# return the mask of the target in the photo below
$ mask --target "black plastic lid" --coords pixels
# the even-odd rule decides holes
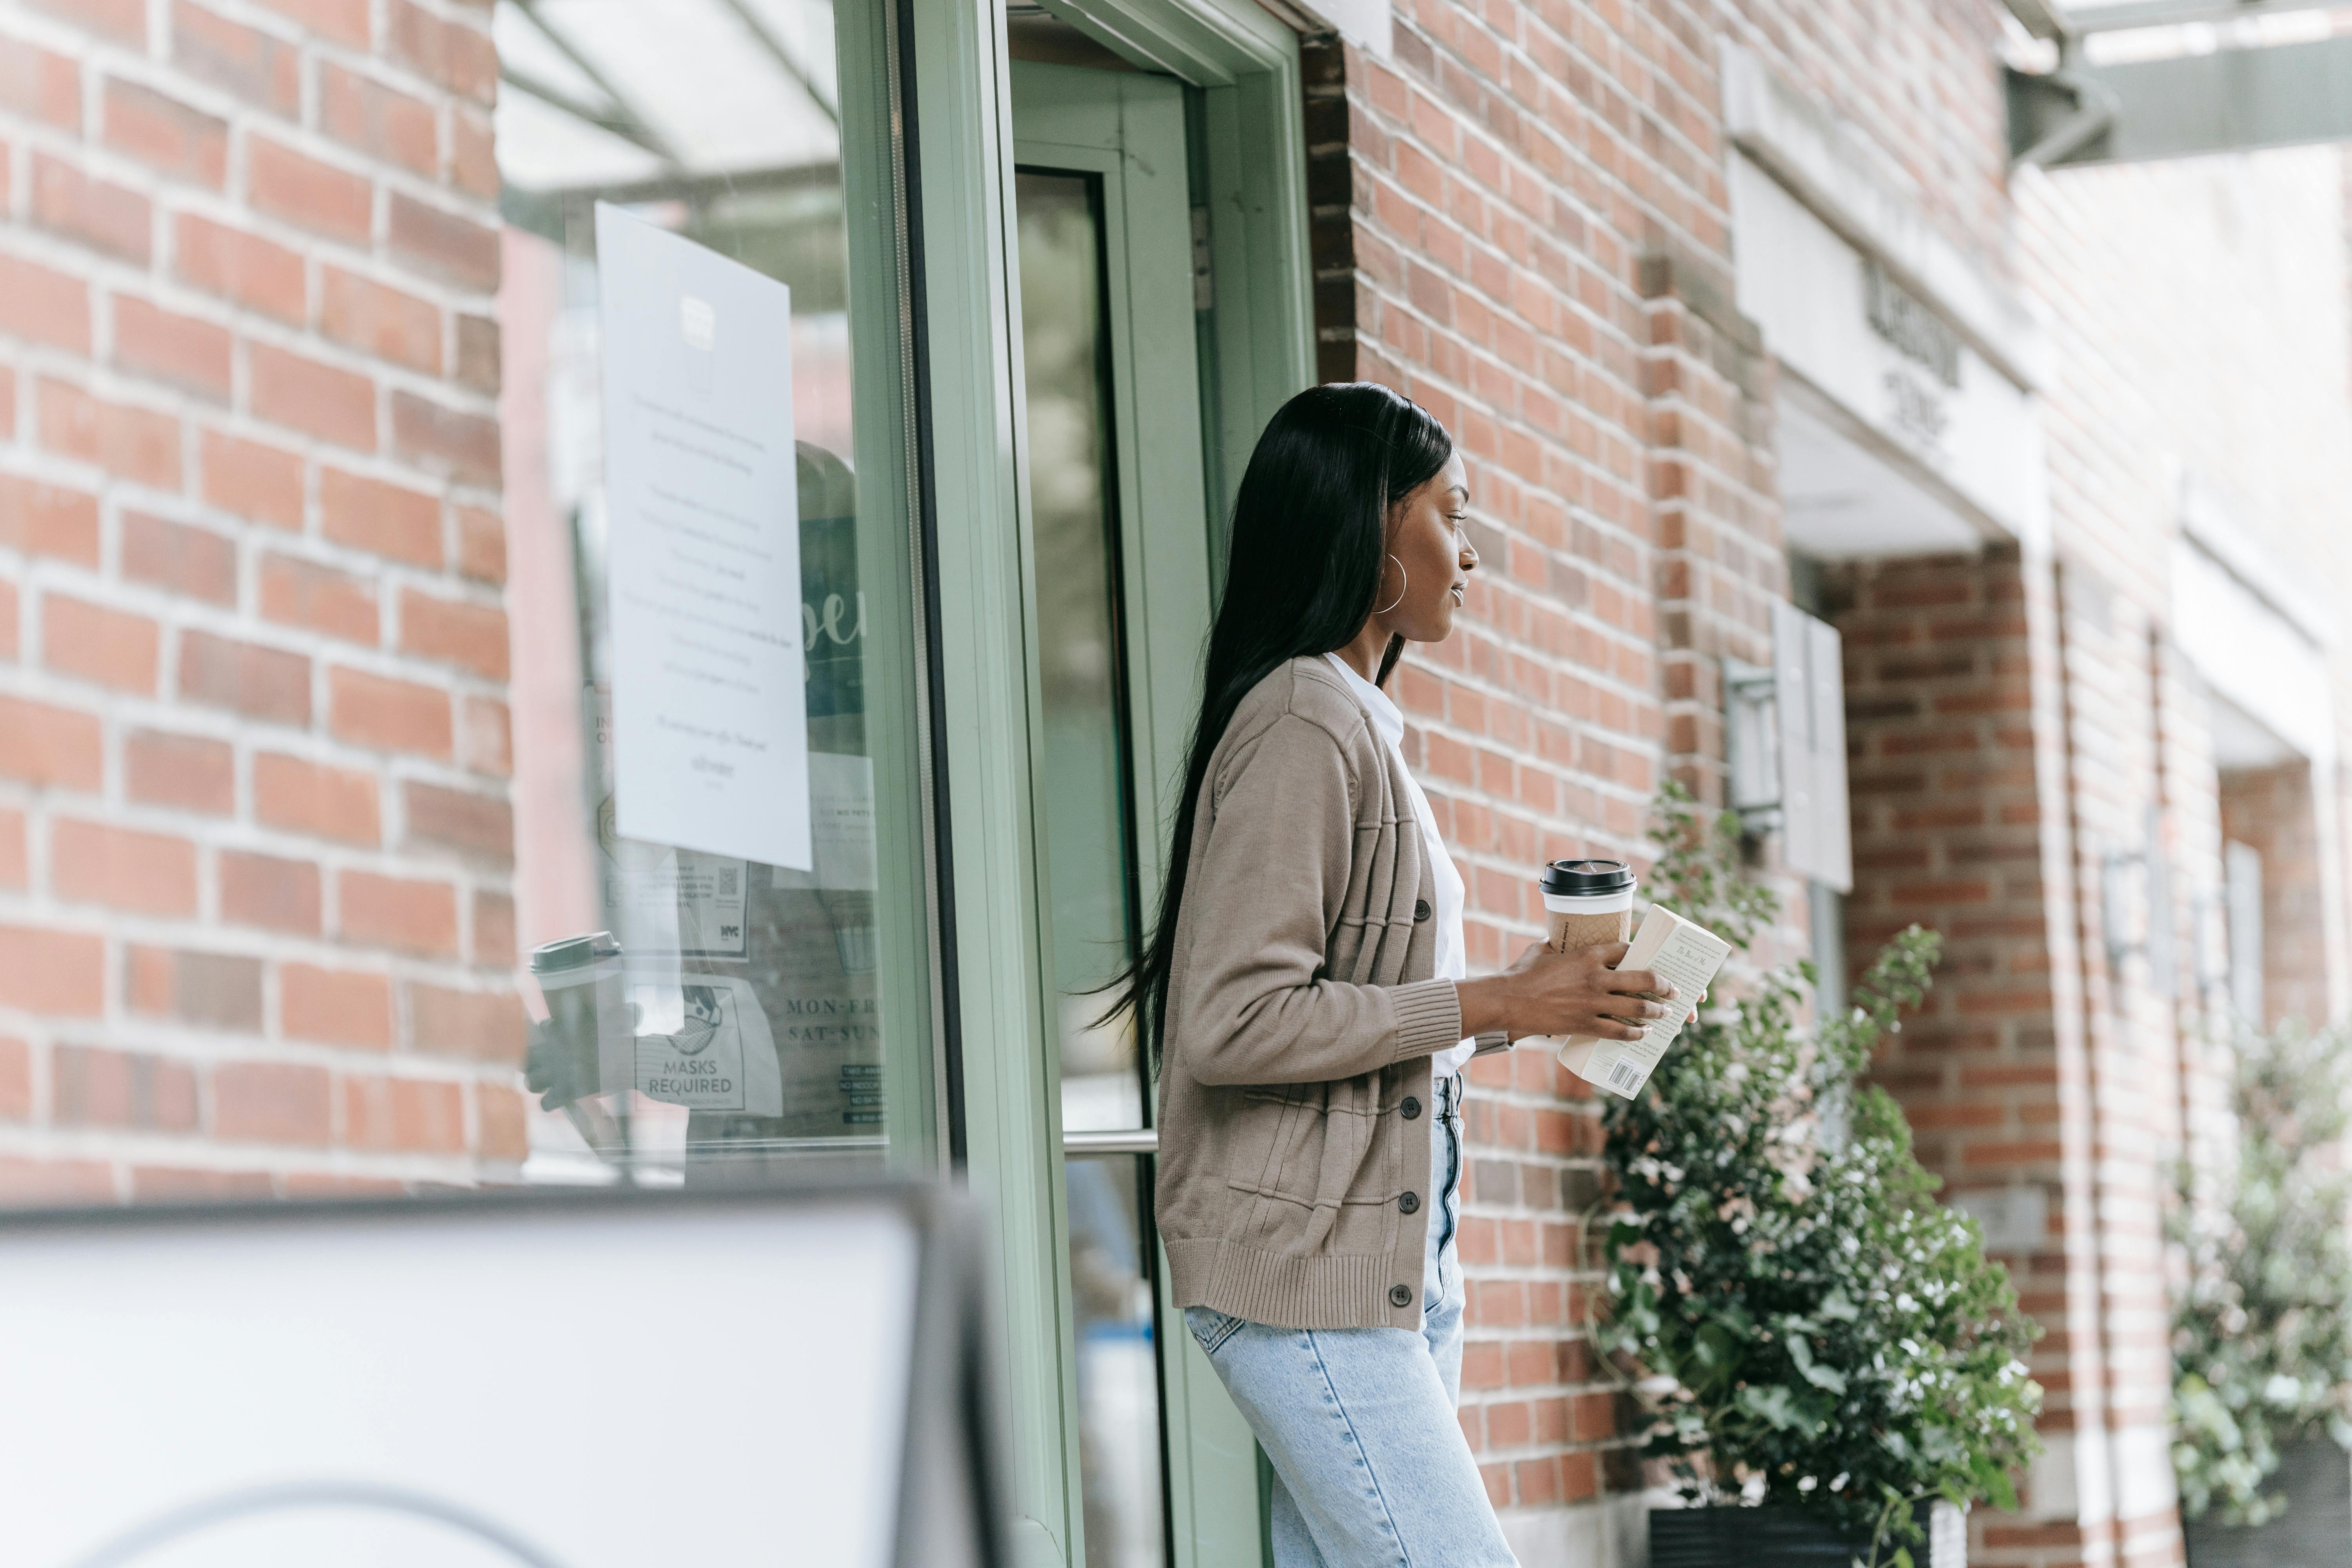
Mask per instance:
[[[1544,893],[1564,897],[1595,897],[1624,891],[1633,887],[1637,879],[1626,863],[1605,859],[1577,859],[1552,861],[1540,875],[1540,889]]]
[[[536,973],[560,973],[588,966],[601,959],[617,954],[619,949],[610,932],[599,931],[549,942],[533,950],[530,963],[530,970]]]

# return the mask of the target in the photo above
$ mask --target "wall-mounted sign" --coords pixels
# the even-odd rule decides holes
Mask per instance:
[[[1881,374],[1889,416],[1917,449],[1938,449],[1950,423],[1947,398],[1960,388],[1962,345],[1959,336],[1929,308],[1892,278],[1875,258],[1863,258],[1864,317],[1874,332],[1909,363],[1890,365]]]
[[[2012,1186],[1958,1191],[1948,1195],[1945,1202],[1977,1220],[1987,1252],[2006,1256],[2028,1255],[2044,1248],[2049,1243],[2049,1193],[2042,1186]]]
[[[2041,429],[2030,393],[1990,363],[1930,305],[1836,230],[1753,160],[1736,153],[1730,159],[1738,308],[1762,328],[1768,347],[1782,366],[1875,439],[1888,458],[1922,468],[1978,514],[1978,528],[2038,544],[2046,531]]]
[[[1987,537],[2006,535],[2037,550],[2046,543],[2046,479],[2032,389],[2047,376],[2048,345],[2029,311],[1993,271],[1940,229],[1890,161],[1863,134],[1749,49],[1726,40],[1720,50],[1725,124],[1734,146],[1727,170],[1738,310],[1759,325],[1783,371],[1781,406],[1800,406],[1809,426],[1793,452],[1782,429],[1790,543],[1832,559],[1966,548]]]
[[[1949,390],[1960,385],[1961,339],[1934,310],[1895,280],[1878,260],[1865,257],[1863,263],[1864,316],[1874,331],[1901,353],[1935,375]]]

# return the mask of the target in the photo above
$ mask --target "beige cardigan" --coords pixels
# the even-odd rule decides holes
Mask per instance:
[[[1160,1078],[1156,1213],[1171,1267],[1175,1301],[1279,1327],[1420,1327],[1433,1105],[1429,1057],[1463,1038],[1455,983],[1434,978],[1433,885],[1398,763],[1339,677],[1318,658],[1299,658],[1275,670],[1244,699],[1212,757],[1196,817],[1172,955]]]

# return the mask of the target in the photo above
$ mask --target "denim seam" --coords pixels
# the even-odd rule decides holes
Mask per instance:
[[[1205,1355],[1212,1356],[1246,1325],[1246,1321],[1228,1314],[1219,1314],[1224,1321],[1213,1340],[1204,1340],[1196,1331],[1193,1335]],[[1192,1328],[1188,1316],[1187,1330]]]
[[[1347,1431],[1351,1445],[1371,1484],[1374,1498],[1380,1502],[1392,1541],[1395,1544],[1400,1568],[1412,1568],[1410,1558],[1377,1473],[1339,1395],[1333,1379],[1322,1357],[1315,1331],[1303,1331],[1306,1343],[1331,1403]]]

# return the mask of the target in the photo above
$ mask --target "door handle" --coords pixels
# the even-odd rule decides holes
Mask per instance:
[[[1138,1129],[1104,1131],[1066,1131],[1063,1138],[1065,1156],[1134,1153],[1156,1154],[1159,1146],[1156,1129]]]

